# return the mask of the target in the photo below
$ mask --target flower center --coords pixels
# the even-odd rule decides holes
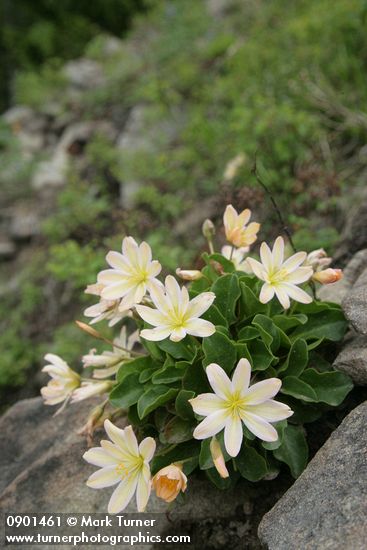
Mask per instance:
[[[130,471],[129,470],[124,463],[120,463],[116,466],[116,470],[117,474],[122,478],[120,479],[125,479],[130,475]]]
[[[283,281],[287,277],[288,273],[289,272],[285,269],[282,269],[278,270],[268,274],[268,283],[274,285],[275,285]]]

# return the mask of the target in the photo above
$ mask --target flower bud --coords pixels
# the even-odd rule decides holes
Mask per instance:
[[[75,389],[72,395],[72,402],[77,402],[98,395],[105,393],[113,387],[114,383],[110,381],[97,382],[91,381],[85,381],[87,382],[82,382],[82,384],[79,388]]]
[[[329,284],[334,283],[341,279],[343,277],[343,273],[341,269],[337,269],[329,268],[328,269],[314,273],[312,277],[313,280],[318,282],[322,284]]]
[[[240,168],[244,163],[246,159],[244,153],[240,153],[235,157],[228,162],[225,168],[224,175],[223,173],[224,180],[229,181],[233,179],[237,174]]]
[[[229,473],[226,467],[224,457],[221,448],[220,444],[214,435],[211,440],[210,445],[210,450],[215,467],[219,474],[223,478],[229,478]]]
[[[176,272],[177,276],[184,280],[191,281],[197,280],[203,277],[203,275],[201,271],[197,270],[183,270],[177,267]]]
[[[203,224],[202,227],[202,232],[204,236],[207,240],[212,240],[212,238],[215,234],[215,227],[213,223],[210,219],[206,219]]]
[[[157,496],[167,502],[172,502],[178,495],[180,491],[185,492],[187,485],[187,477],[182,471],[182,464],[172,464],[162,469],[152,478],[152,484]]]

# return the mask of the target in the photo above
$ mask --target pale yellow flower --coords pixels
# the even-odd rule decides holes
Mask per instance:
[[[306,259],[305,264],[310,266],[316,271],[323,269],[331,264],[333,258],[327,256],[327,254],[324,249],[320,248],[313,251],[308,254]]]
[[[248,261],[254,274],[265,283],[262,287],[259,298],[261,303],[267,303],[276,295],[282,306],[286,309],[290,307],[290,298],[302,303],[308,303],[312,302],[312,297],[303,290],[296,286],[309,280],[313,273],[312,267],[308,266],[299,267],[305,260],[307,255],[306,252],[299,252],[284,260],[284,241],[282,237],[278,237],[275,241],[272,251],[266,243],[262,243],[260,250],[261,263],[253,258],[248,258]]]
[[[101,298],[108,300],[114,300],[121,299],[119,310],[127,310],[141,302],[147,291],[151,292],[152,289],[157,288],[162,284],[155,278],[161,272],[161,266],[159,262],[155,260],[152,261],[152,255],[150,246],[144,241],[139,246],[132,237],[124,237],[122,245],[122,253],[111,251],[107,254],[106,259],[112,269],[105,270],[99,273],[97,281],[105,286],[101,292]]]
[[[172,464],[159,470],[152,480],[152,484],[157,496],[167,502],[172,502],[178,495],[180,491],[185,492],[187,487],[187,476],[183,473],[181,464]]]
[[[251,247],[245,247],[235,248],[230,245],[226,245],[221,248],[221,253],[226,259],[231,260],[235,267],[237,271],[242,271],[246,273],[252,273],[251,268],[247,260],[246,255],[249,251]]]
[[[100,297],[100,301],[96,304],[92,305],[85,309],[84,316],[93,318],[90,322],[91,325],[104,320],[109,320],[108,326],[112,327],[124,318],[131,315],[130,310],[125,310],[121,309],[120,304],[121,300],[108,300],[101,298],[102,291],[105,287],[102,283],[97,283],[87,286],[84,293],[96,295]]]
[[[194,429],[193,437],[200,440],[209,438],[217,434],[224,428],[224,442],[226,450],[231,457],[236,457],[240,450],[243,438],[242,423],[257,437],[264,441],[271,442],[278,440],[277,430],[270,424],[287,418],[293,414],[289,406],[271,399],[279,392],[281,385],[281,380],[274,378],[261,381],[250,386],[251,367],[248,359],[240,359],[235,370],[231,381],[225,372],[219,365],[212,363],[205,370],[214,393],[201,394],[190,400],[195,413],[207,417]]]
[[[86,368],[91,367],[97,367],[93,373],[93,378],[106,378],[115,374],[119,370],[121,363],[132,357],[130,352],[139,340],[139,334],[137,330],[128,337],[127,338],[126,327],[123,326],[118,337],[113,340],[114,344],[115,344],[112,351],[103,351],[102,354],[97,354],[95,349],[90,350],[90,352],[82,357],[83,366]]]
[[[100,489],[118,484],[111,497],[108,506],[108,513],[117,514],[125,509],[136,492],[137,511],[141,512],[145,510],[151,491],[151,476],[149,464],[155,451],[156,444],[153,438],[147,437],[138,445],[136,437],[131,426],[121,429],[112,424],[109,420],[105,420],[104,427],[111,441],[101,441],[101,447],[96,447],[87,451],[83,456],[87,462],[101,468],[89,477],[87,484],[90,488]]]
[[[74,390],[80,386],[80,378],[78,374],[70,368],[66,362],[58,356],[50,353],[45,355],[45,360],[49,362],[41,371],[46,372],[52,377],[47,386],[41,388],[41,394],[45,401],[45,405],[53,405],[58,404],[70,398]]]
[[[158,341],[163,340],[168,337],[175,342],[182,340],[188,334],[200,337],[206,337],[212,335],[215,331],[215,326],[210,322],[199,318],[212,304],[215,298],[215,294],[211,292],[205,292],[200,294],[190,301],[186,287],[180,287],[174,277],[169,275],[165,281],[165,292],[160,288],[152,288],[150,294],[156,309],[141,305],[136,306],[137,311],[144,321],[155,327],[154,329],[145,329],[141,331],[141,336],[147,340]]]
[[[223,219],[226,237],[227,241],[237,247],[246,247],[252,244],[256,241],[258,232],[260,228],[260,224],[255,222],[248,223],[251,216],[251,210],[247,209],[243,210],[239,215],[232,205],[227,205]]]

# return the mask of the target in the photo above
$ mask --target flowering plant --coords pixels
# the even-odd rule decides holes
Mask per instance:
[[[282,237],[277,238],[272,248],[262,242],[259,260],[249,256],[251,246],[256,240],[260,225],[250,221],[251,212],[247,209],[239,213],[229,204],[223,217],[227,243],[219,254],[213,248],[214,225],[207,219],[202,231],[208,242],[209,252],[202,255],[205,266],[201,271],[178,269],[176,273],[190,284],[181,286],[171,274],[163,282],[158,277],[162,268],[145,242],[138,245],[132,237],[123,238],[122,252],[110,252],[105,256],[110,268],[99,273],[97,283],[88,287],[86,291],[99,297],[99,302],[84,312],[92,319],[89,325],[78,323],[81,328],[111,346],[99,356],[94,349],[83,357],[83,366],[91,372],[90,379],[78,375],[60,358],[49,353],[45,358],[51,363],[44,369],[53,379],[41,390],[47,404],[74,402],[96,395],[105,395],[102,404],[93,410],[84,429],[90,437],[95,427],[103,423],[111,441],[103,440],[100,447],[91,448],[83,455],[86,461],[100,468],[86,482],[93,489],[116,485],[109,504],[111,514],[122,511],[136,493],[137,510],[145,510],[152,487],[160,498],[170,502],[186,489],[189,474],[200,468],[218,488],[227,488],[241,477],[253,481],[275,478],[283,462],[295,478],[301,473],[308,459],[305,424],[319,418],[324,410],[341,403],[353,385],[344,373],[334,371],[328,361],[329,343],[341,340],[346,330],[346,322],[339,305],[315,299],[315,282],[325,284],[340,279],[342,272],[329,267],[331,259],[321,250],[288,254]],[[118,336],[111,341],[90,325],[105,320],[111,326],[122,323]],[[126,416],[125,429],[119,428],[112,422],[119,416]]]

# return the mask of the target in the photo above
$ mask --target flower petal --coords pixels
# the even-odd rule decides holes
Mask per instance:
[[[86,483],[88,487],[92,488],[97,489],[108,487],[114,485],[120,481],[122,477],[118,473],[116,467],[116,463],[112,466],[108,466],[94,472],[88,479]]]
[[[246,404],[251,405],[255,405],[263,402],[275,396],[279,391],[281,387],[281,380],[277,378],[272,378],[265,380],[261,381],[254,384],[248,389],[245,395]]]
[[[232,392],[240,392],[240,396],[244,396],[248,389],[250,381],[251,373],[251,366],[249,362],[246,358],[239,359],[239,361],[235,369],[232,379]]]
[[[165,326],[161,326],[153,329],[146,329],[142,330],[140,334],[142,338],[143,338],[150,341],[160,341],[166,339],[171,333],[172,328]]]
[[[266,283],[262,286],[259,298],[260,302],[264,304],[268,303],[273,297],[275,292],[275,291],[273,286],[267,283]]]
[[[190,318],[195,317],[199,317],[211,306],[214,301],[216,297],[213,292],[203,292],[190,301],[187,308],[187,316]]]
[[[148,323],[153,326],[161,326],[167,324],[167,317],[162,313],[158,310],[146,306],[140,305],[136,305],[136,309],[139,315],[142,319]]]
[[[277,441],[278,437],[278,434],[275,428],[265,420],[258,416],[249,412],[245,411],[241,413],[241,417],[244,423],[249,430],[257,437],[265,441],[270,442]]]
[[[178,342],[185,338],[187,333],[184,327],[180,327],[172,330],[170,336],[170,340],[174,342]]]
[[[219,397],[215,394],[211,393],[205,393],[201,394],[194,398],[189,400],[190,403],[193,408],[194,412],[199,415],[207,416],[221,409],[223,406],[224,401]]]
[[[123,240],[122,247],[123,253],[126,257],[129,262],[133,266],[136,268],[139,268],[139,248],[134,238],[132,237],[125,237]]]
[[[136,475],[133,475],[122,481],[115,490],[112,494],[108,506],[108,513],[113,514],[119,513],[124,510],[130,501],[134,494],[136,489],[138,480]]]
[[[156,444],[155,440],[151,437],[146,437],[146,438],[142,440],[139,446],[139,454],[143,457],[145,461],[149,462],[152,458],[154,454],[156,448]]]
[[[99,447],[95,447],[90,449],[84,453],[83,458],[85,460],[89,463],[102,468],[108,466],[116,465],[116,459],[107,453],[103,448]]]
[[[252,258],[247,258],[247,261],[251,268],[254,274],[261,280],[265,280],[266,274],[266,272],[262,264],[258,261]]]
[[[139,454],[137,439],[133,430],[132,426],[127,426],[123,431],[126,443],[127,450],[134,456],[138,456]]]
[[[287,292],[284,288],[283,284],[279,284],[275,286],[274,290],[277,297],[284,309],[288,309],[290,306],[290,302],[289,297]]]
[[[225,447],[228,453],[232,457],[236,457],[240,450],[242,444],[243,434],[241,419],[237,416],[231,416],[227,419],[224,431],[224,441]]]
[[[151,247],[144,241],[140,244],[139,249],[139,264],[141,269],[145,269],[152,260],[152,254]]]
[[[106,260],[109,265],[113,268],[120,271],[128,273],[131,269],[131,268],[125,257],[120,253],[115,251],[110,251],[106,256]]]
[[[254,414],[268,421],[273,422],[279,421],[290,417],[294,412],[286,405],[277,401],[269,400],[262,403],[255,405],[246,405],[246,411]]]
[[[224,370],[218,365],[213,363],[206,366],[206,373],[210,384],[216,394],[220,397],[224,399],[228,399],[231,395],[232,391],[232,387],[231,382]]]
[[[227,229],[229,229],[233,228],[236,224],[238,216],[237,212],[232,205],[227,205],[224,213],[223,220],[224,225],[227,231]]]
[[[106,286],[102,291],[102,298],[109,300],[115,300],[120,298],[124,296],[131,291],[135,291],[136,284],[130,279],[122,280],[119,282]],[[128,307],[124,309],[129,309]]]
[[[272,271],[273,269],[273,257],[270,249],[267,243],[263,242],[260,247],[260,256],[262,264],[267,272]]]
[[[283,264],[281,269],[285,269],[289,272],[291,272],[298,268],[305,260],[307,256],[307,252],[299,252],[289,257]]]
[[[286,293],[293,299],[299,302],[307,304],[312,302],[312,298],[308,293],[294,285],[290,283],[282,283],[282,289],[283,287]]]
[[[226,423],[228,416],[228,412],[224,410],[220,410],[211,414],[205,418],[202,422],[198,424],[193,433],[193,437],[200,440],[205,439],[211,437],[221,431],[224,427]]]
[[[284,239],[280,236],[275,240],[272,251],[273,261],[273,265],[275,269],[280,269],[283,263],[284,257]]]
[[[212,335],[215,331],[215,325],[208,321],[203,319],[191,319],[185,322],[185,329],[187,333],[194,336],[203,337],[207,337]]]
[[[137,508],[138,512],[144,512],[150,496],[151,490],[150,470],[148,466],[144,465],[143,470],[138,479],[137,489],[136,494],[136,498]]]
[[[313,272],[313,271],[311,267],[299,267],[294,271],[287,276],[285,280],[288,283],[296,284],[300,284],[306,281],[312,276]]]
[[[169,301],[175,311],[179,312],[181,308],[181,303],[182,299],[181,294],[181,290],[179,285],[175,278],[171,275],[168,275],[165,280],[166,294]]]

